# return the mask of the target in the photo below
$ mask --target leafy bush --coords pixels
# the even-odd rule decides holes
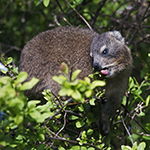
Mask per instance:
[[[116,149],[122,145],[122,149],[139,149],[142,145],[146,150],[150,149],[150,103],[150,55],[149,51],[150,43],[149,29],[150,23],[149,11],[150,3],[145,0],[141,1],[125,0],[120,1],[92,0],[45,0],[12,1],[0,0],[0,27],[0,53],[7,55],[8,59],[0,57],[0,67],[3,73],[0,72],[0,96],[1,94],[0,103],[0,114],[0,149],[59,149],[91,149],[97,149],[97,147],[110,147]],[[97,126],[95,123],[98,113],[98,102],[91,98],[93,94],[92,89],[88,89],[89,82],[88,78],[84,81],[86,84],[83,84],[86,94],[78,88],[76,83],[82,84],[79,80],[75,82],[65,79],[68,86],[62,85],[63,90],[67,89],[71,91],[69,95],[75,96],[76,99],[73,103],[71,99],[64,101],[54,96],[48,91],[44,91],[44,96],[47,101],[45,105],[41,105],[38,100],[29,100],[24,96],[23,91],[32,87],[37,81],[32,79],[33,84],[24,82],[23,79],[16,81],[19,76],[27,77],[26,73],[22,73],[22,75],[18,75],[18,71],[11,57],[12,56],[16,64],[18,64],[19,55],[24,44],[38,33],[56,27],[66,25],[72,25],[92,28],[100,33],[112,30],[119,30],[125,38],[127,43],[131,48],[134,61],[133,78],[130,78],[128,91],[124,97],[122,107],[118,109],[116,114],[111,122],[111,133],[109,137],[102,139],[97,130]],[[90,100],[86,99],[86,101],[82,100],[80,104],[78,97],[82,98],[83,96],[90,97]],[[48,114],[50,119],[44,121]],[[74,88],[77,90],[73,92],[69,89]],[[78,95],[72,94],[77,92]],[[97,95],[101,96],[102,92]],[[91,92],[91,97],[89,96]]]
[[[26,83],[27,74],[26,72],[22,72],[17,75],[17,69],[12,67],[11,62],[12,64],[11,58],[7,59],[2,58],[6,70],[2,71],[8,76],[5,75],[0,78],[0,111],[1,109],[0,118],[0,149],[8,149],[57,149],[61,150],[68,149],[72,149],[76,150],[81,149],[89,150],[100,149],[104,149],[109,150],[116,146],[113,142],[117,136],[125,140],[125,138],[127,143],[133,147],[121,145],[122,150],[142,150],[149,146],[150,134],[149,136],[150,129],[149,122],[141,122],[140,119],[149,116],[148,109],[149,111],[149,105],[150,95],[147,95],[146,100],[141,96],[144,88],[149,86],[150,80],[149,75],[145,76],[145,80],[139,85],[135,79],[131,78],[130,77],[128,95],[124,97],[122,110],[118,112],[114,118],[111,133],[107,138],[101,136],[98,131],[98,127],[96,121],[98,117],[98,102],[94,97],[95,88],[106,85],[104,81],[96,81],[91,82],[90,78],[86,76],[84,80],[76,79],[81,70],[76,70],[72,75],[70,80],[68,77],[68,67],[63,62],[61,65],[61,72],[65,75],[54,76],[53,79],[61,85],[59,93],[59,97],[51,94],[49,90],[43,91],[44,98],[48,101],[44,104],[40,104],[40,100],[30,100],[25,96],[23,92],[33,87],[38,81],[38,79],[34,78]],[[103,93],[99,92],[97,96],[100,100]],[[68,99],[63,100],[64,96],[68,96]],[[118,146],[122,144],[118,139]],[[138,121],[134,118],[138,118]],[[139,145],[136,145],[138,141]],[[121,133],[125,132],[125,134]]]

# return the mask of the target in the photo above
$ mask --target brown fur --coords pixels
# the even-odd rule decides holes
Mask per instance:
[[[59,87],[52,79],[53,76],[58,74],[60,63],[64,62],[67,64],[71,72],[77,69],[81,69],[82,71],[78,77],[82,79],[92,73],[92,67],[94,67],[96,71],[100,71],[103,69],[108,69],[108,73],[106,76],[106,93],[107,103],[103,105],[102,112],[102,119],[103,121],[102,130],[104,134],[107,134],[109,130],[109,120],[115,112],[119,105],[120,105],[127,86],[129,76],[132,65],[132,59],[129,48],[125,45],[124,40],[121,35],[118,31],[108,32],[101,34],[95,32],[90,30],[76,27],[60,27],[55,29],[40,33],[27,43],[24,48],[21,55],[20,62],[19,71],[26,71],[29,75],[29,80],[33,77],[39,78],[40,82],[31,90],[27,91],[26,95],[30,98],[38,99],[42,98],[41,92],[45,89],[50,89],[53,93],[57,94]],[[108,50],[108,54],[104,55],[102,54],[105,48]],[[92,59],[90,58],[90,54],[93,59],[93,66],[92,63]]]

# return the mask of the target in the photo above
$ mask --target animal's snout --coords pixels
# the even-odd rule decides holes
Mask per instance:
[[[94,63],[93,65],[94,71],[99,71],[103,68],[98,64],[100,63]]]

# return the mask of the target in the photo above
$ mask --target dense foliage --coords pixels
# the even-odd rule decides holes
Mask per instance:
[[[1,56],[0,61],[0,143],[0,149],[57,149],[61,150],[68,149],[86,149],[90,150],[95,149],[116,149],[120,147],[124,150],[130,149],[135,150],[150,149],[150,103],[150,37],[150,5],[148,1],[144,0],[66,0],[30,0],[26,1],[20,0],[0,0],[0,52]],[[98,86],[104,86],[104,81],[97,81],[91,82],[89,76],[82,80],[78,80],[77,77],[81,70],[75,71],[72,75],[71,81],[67,77],[68,69],[66,65],[62,63],[64,76],[53,77],[53,79],[61,85],[60,96],[68,95],[69,98],[65,101],[51,94],[50,91],[43,91],[43,97],[45,97],[46,103],[42,105],[39,100],[29,100],[22,92],[33,87],[39,80],[34,78],[28,82],[24,82],[28,75],[24,72],[18,74],[19,55],[24,45],[34,36],[40,32],[60,26],[71,25],[92,28],[101,33],[110,30],[119,30],[125,38],[127,43],[131,49],[134,62],[134,66],[132,76],[129,81],[129,87],[123,100],[121,108],[117,110],[116,114],[111,122],[111,132],[107,138],[101,136],[98,131],[96,121],[98,117],[98,101],[93,98],[93,93]],[[96,97],[101,97],[104,93],[98,93]]]

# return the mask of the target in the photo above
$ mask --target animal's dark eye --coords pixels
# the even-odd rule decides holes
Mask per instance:
[[[107,48],[103,50],[102,55],[106,55],[108,53],[108,49]]]

